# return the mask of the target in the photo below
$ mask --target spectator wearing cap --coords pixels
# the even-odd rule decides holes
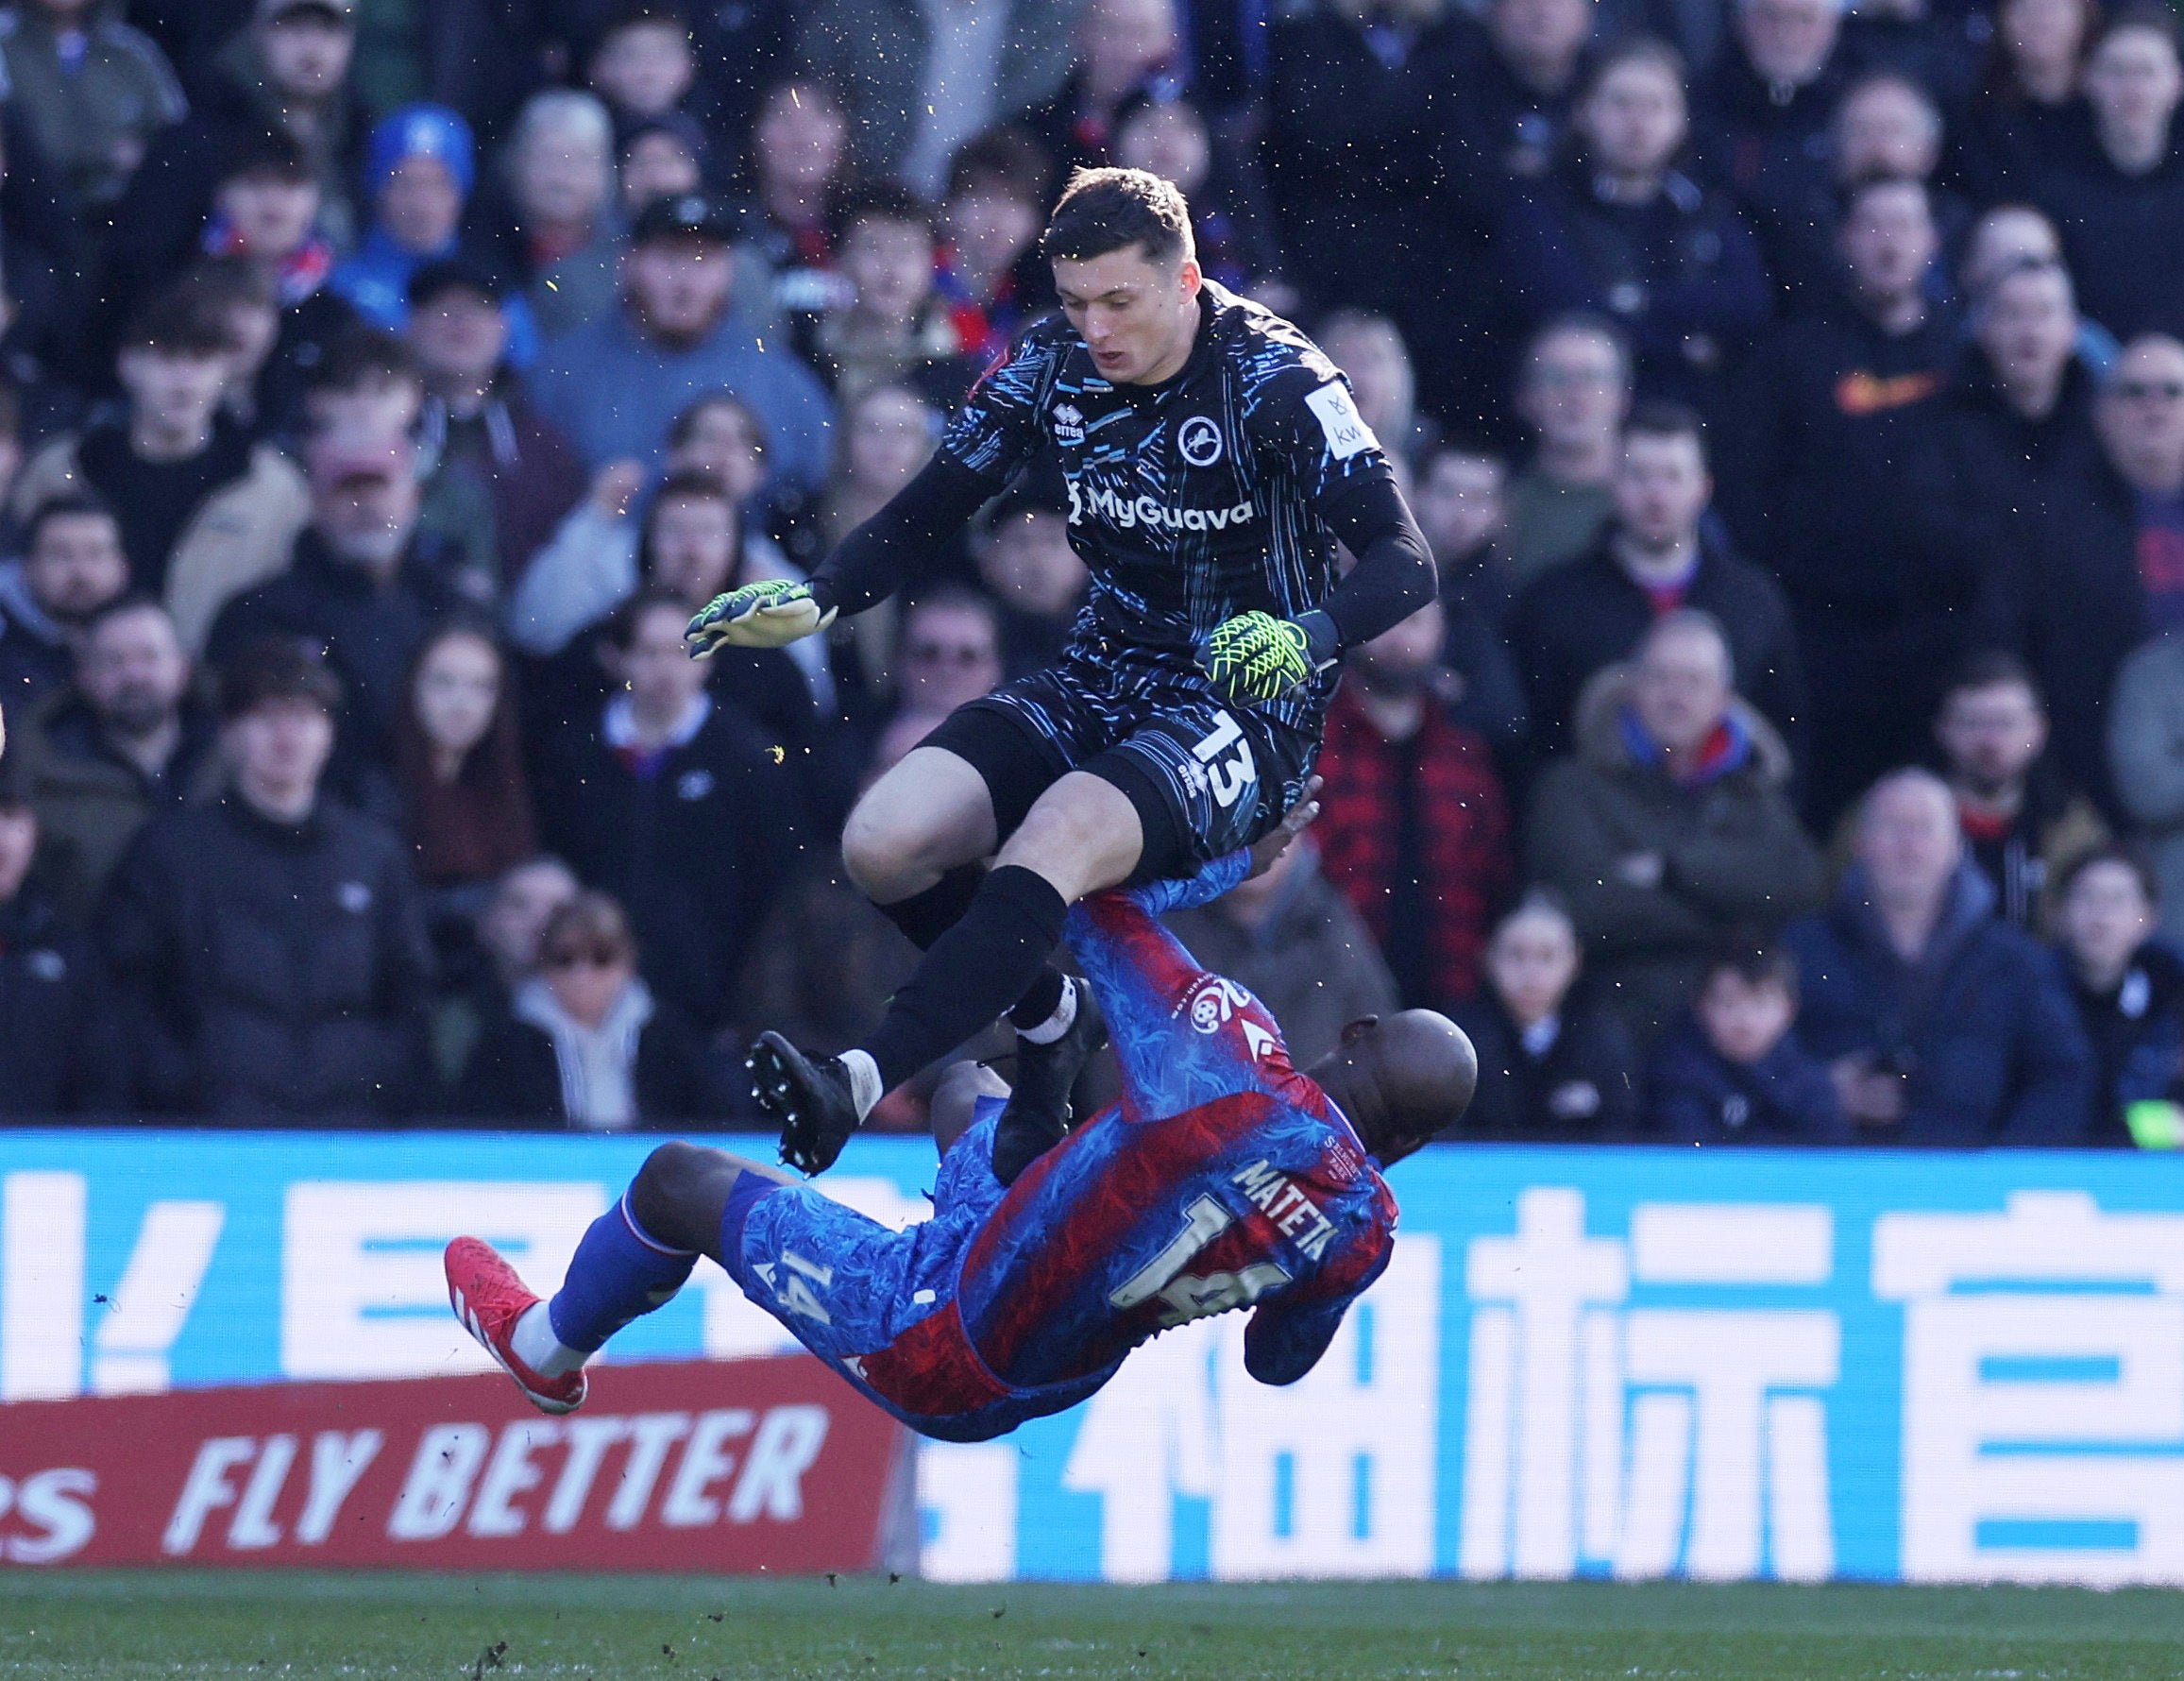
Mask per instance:
[[[127,1059],[114,1023],[109,990],[91,942],[65,921],[32,873],[42,840],[40,821],[19,775],[0,772],[0,1116],[13,1122],[76,1113],[119,1113],[128,1104]]]
[[[949,160],[960,144],[990,125],[1027,112],[1053,94],[1068,75],[1075,55],[1074,7],[1061,0],[1017,0],[937,22],[916,0],[818,0],[796,12],[792,58],[813,77],[840,89],[848,109],[848,133],[860,174],[895,177],[928,197],[939,196]]]
[[[127,590],[129,571],[113,512],[95,499],[80,495],[57,497],[35,510],[25,535],[25,557],[0,567],[0,695],[8,706],[27,706],[66,687],[73,676],[87,627],[102,608]]]
[[[88,206],[106,206],[118,197],[160,130],[182,119],[188,108],[179,84],[163,53],[149,38],[124,23],[110,0],[26,0],[0,18],[0,69],[10,106],[20,112],[43,159],[64,178],[79,201]]]
[[[361,175],[366,124],[349,76],[355,41],[355,0],[256,0],[249,27],[222,54],[220,68],[195,91],[190,115],[156,139],[115,209],[110,287],[124,312],[175,271],[192,249],[213,209],[216,191],[245,151],[272,133],[299,150],[304,171],[320,188],[317,213],[327,234],[338,246],[350,242],[358,225],[349,195]]]
[[[347,1125],[398,1117],[413,1111],[422,1093],[432,960],[402,843],[392,831],[322,795],[321,783],[333,748],[340,687],[324,664],[291,641],[245,649],[222,682],[222,747],[234,779],[224,800],[159,814],[138,833],[110,879],[97,920],[97,940],[119,992],[133,1057],[137,1105],[146,1110],[260,1125]]]
[[[534,554],[549,542],[583,495],[584,465],[567,437],[540,414],[515,371],[514,349],[529,319],[525,300],[498,270],[480,258],[460,255],[421,266],[409,282],[407,337],[424,379],[421,438],[437,464],[437,476],[464,478],[480,486],[491,510],[492,540],[502,588],[513,588]]]
[[[155,813],[214,795],[224,773],[217,760],[215,720],[193,685],[192,664],[165,607],[150,598],[134,595],[110,603],[94,615],[85,632],[72,685],[26,713],[16,712],[8,752],[42,826],[46,878],[63,912],[77,923],[87,921],[113,867],[139,828]]]
[[[1578,925],[1603,1001],[1619,1011],[1642,1044],[1650,1044],[1691,1002],[1712,952],[1735,935],[1769,930],[1819,904],[1824,888],[1821,862],[1786,799],[1787,754],[1772,726],[1735,692],[1729,651],[1719,627],[1705,614],[1685,607],[1655,620],[1628,666],[1608,668],[1591,686],[1577,721],[1575,752],[1547,767],[1532,789],[1527,862],[1532,878],[1564,893]]]
[[[314,439],[311,450],[312,515],[287,571],[227,604],[212,628],[208,650],[214,664],[224,664],[264,639],[281,639],[320,650],[347,696],[340,775],[344,786],[355,790],[364,768],[385,765],[408,671],[435,619],[458,603],[449,589],[447,569],[416,535],[421,498],[415,445],[401,435],[330,433]]]
[[[1799,1030],[1807,1049],[1829,1062],[1843,1109],[1863,1142],[1902,1146],[2071,1146],[2086,1140],[2094,1072],[2086,1038],[2049,953],[1993,915],[1993,891],[1967,858],[1950,790],[1932,773],[1909,769],[1886,775],[1864,798],[1857,823],[1855,860],[1827,911],[1792,924],[1783,937],[1798,959],[1803,1004]]]
[[[520,280],[543,341],[553,342],[613,312],[617,298],[618,249],[624,228],[614,196],[614,125],[603,104],[592,94],[570,89],[546,89],[526,101],[503,150],[484,218],[495,232],[494,258]]]
[[[721,1104],[702,1046],[686,1020],[639,976],[637,945],[621,907],[609,894],[582,892],[550,917],[539,938],[539,973],[517,985],[506,1018],[488,1027],[471,1056],[454,1102],[458,1112],[479,1118],[537,1126],[557,1123],[572,1130],[616,1132],[715,1115]]]
[[[1705,438],[1697,415],[1680,404],[1640,403],[1624,429],[1620,459],[1613,484],[1615,519],[1588,552],[1535,577],[1519,595],[1508,620],[1511,646],[1527,686],[1533,754],[1543,757],[1567,750],[1584,686],[1601,670],[1630,655],[1663,614],[1685,607],[1705,612],[1723,629],[1741,690],[1787,741],[1797,740],[1805,704],[1804,680],[1787,605],[1774,581],[1706,533],[1704,518],[1714,493]]]
[[[1959,656],[1976,580],[1964,571],[1961,545],[1936,542],[1923,443],[1960,345],[1956,322],[1931,301],[1925,282],[1940,248],[1925,183],[1884,177],[1851,189],[1836,238],[1847,281],[1832,298],[1786,322],[1745,364],[1721,425],[1720,511],[1739,550],[1776,574],[1789,598],[1813,696],[1803,769],[1808,816],[1825,825],[1885,768],[1919,759],[1942,677]],[[1749,0],[1747,16],[1807,0]]]
[[[279,571],[308,515],[309,494],[302,473],[279,451],[250,437],[220,410],[232,344],[223,324],[178,292],[157,297],[134,319],[114,365],[127,400],[123,415],[52,439],[31,458],[16,483],[10,506],[19,521],[59,495],[94,493],[118,517],[133,590],[165,602],[188,651],[197,651],[224,602]]]
[[[408,319],[410,280],[422,265],[450,258],[458,249],[465,208],[475,184],[475,155],[470,129],[458,113],[438,105],[412,105],[381,121],[372,131],[367,149],[365,185],[371,208],[370,226],[359,246],[335,268],[328,283],[369,323],[398,332]]]
[[[2082,467],[2056,484],[2011,553],[1987,575],[1981,614],[1986,640],[2023,656],[2047,698],[2053,723],[2053,751],[2062,774],[2087,790],[2112,819],[2138,798],[2112,778],[2109,753],[2109,700],[2125,659],[2149,637],[2184,631],[2184,342],[2150,334],[2127,345],[2101,389],[2093,411],[2101,447]]]
[[[2133,0],[2106,16],[2088,50],[2080,80],[2091,114],[2072,147],[2036,179],[2031,195],[2057,222],[2088,314],[2123,339],[2153,331],[2184,337],[2184,145],[2179,145],[2176,119],[2184,90],[2176,14],[2166,5]]]
[[[779,344],[768,350],[733,309],[733,221],[715,202],[696,195],[654,202],[639,215],[623,259],[621,305],[550,347],[532,380],[541,411],[563,429],[592,468],[624,458],[656,467],[665,452],[668,423],[696,398],[714,389],[733,390],[760,417],[770,439],[770,478],[782,486],[809,492],[824,478],[832,411],[825,390],[812,371]]]

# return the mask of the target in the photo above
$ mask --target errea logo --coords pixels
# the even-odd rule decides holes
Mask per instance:
[[[1050,413],[1056,441],[1060,444],[1080,445],[1085,441],[1084,416],[1075,405],[1065,402],[1057,405]]]

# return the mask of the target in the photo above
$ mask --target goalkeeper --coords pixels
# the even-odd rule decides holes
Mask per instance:
[[[1069,1088],[1100,1029],[1053,959],[1070,905],[1104,888],[1184,875],[1269,832],[1305,793],[1340,655],[1420,608],[1435,592],[1434,566],[1380,446],[1332,364],[1292,325],[1200,276],[1184,199],[1171,183],[1143,172],[1105,168],[1074,176],[1042,235],[1062,311],[1033,326],[974,389],[919,477],[842,542],[808,585],[755,584],[720,597],[691,623],[696,654],[725,644],[778,646],[874,604],[916,573],[927,554],[1038,456],[1058,461],[1068,490],[1070,539],[1092,573],[1091,601],[1056,665],[959,709],[866,793],[849,818],[842,845],[851,877],[926,955],[870,1038],[838,1058],[817,1059],[768,1032],[751,1050],[758,1097],[781,1124],[783,1159],[808,1173],[825,1168],[883,1094],[1006,1013],[1020,1034],[1014,1091],[996,1135],[995,1167],[1005,1182],[1063,1132]],[[1336,583],[1337,539],[1358,563]]]

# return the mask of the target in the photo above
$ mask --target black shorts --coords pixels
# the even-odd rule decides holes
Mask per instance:
[[[1143,824],[1143,849],[1133,881],[1182,875],[1266,834],[1300,798],[1319,752],[1320,737],[1219,702],[1199,671],[1108,646],[1072,644],[1056,664],[958,708],[920,745],[942,748],[972,763],[987,783],[1001,838],[1011,835],[1044,790],[1071,770],[1099,775],[1130,798]]]

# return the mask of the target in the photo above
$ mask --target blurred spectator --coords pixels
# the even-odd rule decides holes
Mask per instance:
[[[1413,301],[1405,294],[1422,290],[1421,307],[1462,290],[1447,261],[1451,252],[1475,253],[1477,230],[1458,229],[1417,212],[1435,193],[1440,168],[1433,150],[1441,99],[1456,86],[1461,29],[1444,0],[1408,0],[1385,8],[1355,0],[1319,0],[1316,4],[1278,11],[1268,26],[1266,178],[1283,248],[1303,261],[1293,277],[1313,311],[1344,306],[1381,311]]]
[[[420,1097],[432,957],[400,842],[390,831],[320,795],[319,784],[332,749],[339,686],[322,664],[290,645],[250,648],[230,668],[222,688],[222,747],[234,771],[233,791],[218,803],[161,812],[139,831],[111,877],[98,921],[99,943],[127,1012],[139,1105],[153,1112],[200,1114],[258,1125],[349,1124],[404,1114]]]
[[[1770,928],[1820,903],[1823,890],[1821,864],[1783,792],[1789,764],[1779,736],[1734,689],[1731,658],[1719,626],[1702,612],[1684,607],[1663,615],[1645,635],[1630,667],[1612,667],[1596,679],[1579,711],[1575,753],[1546,767],[1532,790],[1527,859],[1531,876],[1562,891],[1587,943],[1596,982],[1641,1041],[1650,1042],[1692,1000],[1710,954],[1731,937]]]
[[[675,113],[642,121],[628,127],[619,142],[616,161],[621,212],[625,219],[633,219],[644,207],[658,198],[704,191],[707,180],[705,134],[692,120]]]
[[[1819,297],[1826,297],[1825,280],[1834,266],[1832,226],[1842,195],[1857,182],[1881,178],[1919,180],[1927,184],[1929,202],[1943,250],[1953,256],[1962,250],[1973,220],[1972,209],[1954,189],[1938,179],[1943,157],[1944,117],[1930,85],[1899,69],[1869,70],[1846,89],[1837,106],[1830,132],[1835,168],[1827,195],[1814,203],[1811,216],[1801,231],[1810,242],[1797,271],[1818,282]],[[1949,272],[1938,266],[1924,277],[1928,292],[1939,300],[1951,297]]]
[[[837,465],[821,495],[815,520],[792,536],[801,539],[789,557],[806,572],[817,568],[832,549],[911,481],[933,454],[942,419],[940,413],[903,386],[882,386],[845,408],[839,430]],[[875,692],[886,690],[896,608],[885,603],[851,620],[847,632],[866,688]],[[960,537],[950,537],[929,550],[923,573],[925,582],[969,577],[968,554]]]
[[[1247,987],[1279,1021],[1292,1056],[1314,1060],[1337,1049],[1345,1026],[1366,1017],[1390,1013],[1399,1005],[1396,986],[1369,932],[1348,902],[1321,871],[1317,848],[1309,838],[1292,844],[1268,871],[1205,906],[1172,912],[1164,919],[1201,966]]]
[[[1940,390],[1956,349],[1955,328],[1930,302],[1922,283],[1939,249],[1926,189],[1921,182],[1882,178],[1851,190],[1837,241],[1848,277],[1845,295],[1791,321],[1749,360],[1736,402],[1723,427],[1722,513],[1740,549],[1777,574],[1790,599],[1813,697],[1803,776],[1808,811],[1826,824],[1882,769],[1918,757],[1942,674],[1958,655],[1973,583],[1957,569],[1961,552],[1934,545],[1925,515],[1931,493],[1916,446],[1931,423],[1931,408],[1917,408]],[[1749,0],[1745,18],[1809,0]]]
[[[1415,372],[1402,334],[1393,320],[1384,315],[1343,310],[1324,320],[1315,336],[1322,350],[1347,377],[1359,413],[1388,452],[1409,467],[1434,437],[1434,424],[1419,413]]]
[[[1568,750],[1581,695],[1595,672],[1629,655],[1663,614],[1685,607],[1702,610],[1723,628],[1740,689],[1787,740],[1796,740],[1804,705],[1804,682],[1787,607],[1774,581],[1703,534],[1702,522],[1713,493],[1705,439],[1697,416],[1679,404],[1640,403],[1627,423],[1613,487],[1616,518],[1588,552],[1540,574],[1521,591],[1508,620],[1511,644],[1528,688],[1532,750],[1539,757]]]
[[[652,987],[708,1035],[736,1019],[735,991],[760,917],[803,841],[794,772],[774,756],[766,739],[746,718],[706,693],[707,665],[690,659],[682,637],[690,609],[675,596],[648,591],[632,598],[618,616],[613,649],[620,689],[595,717],[580,721],[552,744],[537,786],[540,821],[550,841],[589,885],[613,894],[626,905]]]
[[[855,1044],[917,967],[920,952],[847,877],[837,857],[830,865],[822,857],[806,862],[770,898],[764,918],[750,942],[749,962],[739,991],[743,1022],[770,1025],[818,1054],[836,1054]]]
[[[180,120],[188,110],[180,87],[164,55],[150,39],[119,20],[120,8],[103,0],[21,0],[0,22],[0,78],[44,159],[86,206],[105,206],[119,196],[160,130]]]
[[[1028,114],[1027,124],[1064,173],[1078,166],[1096,167],[1116,161],[1110,152],[1124,105],[1134,95],[1150,89],[1168,93],[1176,87],[1174,60],[1180,43],[1177,0],[1086,0],[1075,15],[1075,59],[1070,74],[1054,95]]]
[[[536,841],[508,665],[499,648],[483,629],[458,622],[436,631],[419,647],[395,725],[392,760],[404,812],[414,874],[426,890],[436,890],[437,907],[472,916],[493,882],[534,851]]]
[[[499,259],[525,285],[525,299],[542,338],[550,344],[613,314],[617,304],[618,246],[622,227],[615,206],[613,125],[604,106],[590,94],[565,89],[548,89],[528,99],[501,155]]]
[[[847,105],[850,137],[860,173],[895,176],[929,198],[938,196],[949,160],[961,144],[992,124],[1024,113],[1053,95],[1069,73],[1075,54],[1074,7],[1058,0],[1009,0],[1004,5],[929,14],[914,0],[816,0],[796,16],[795,59],[810,76],[841,91]]]
[[[300,150],[305,172],[319,187],[316,212],[322,228],[338,247],[349,245],[359,225],[349,195],[359,178],[367,127],[348,80],[355,40],[355,0],[257,0],[250,27],[220,54],[217,69],[194,90],[190,114],[156,138],[115,209],[110,281],[118,309],[131,311],[146,290],[163,283],[198,242],[219,187],[247,153],[276,135]]]
[[[218,410],[231,347],[222,325],[178,294],[154,300],[132,325],[116,366],[127,401],[124,416],[52,440],[31,459],[14,486],[12,507],[19,521],[53,496],[93,490],[118,515],[133,588],[165,600],[188,648],[199,648],[221,603],[280,569],[307,514],[308,495],[302,474],[274,448],[255,444]]]
[[[1552,891],[1533,889],[1497,925],[1484,960],[1486,986],[1479,1002],[1454,1012],[1477,1051],[1480,1077],[1477,1093],[1459,1128],[1443,1133],[1443,1139],[1534,1143],[1614,1143],[1629,1136],[1638,1117],[1639,1058],[1621,1021],[1591,1002],[1577,985],[1581,965],[1578,937],[1568,910]]]
[[[1529,726],[1522,683],[1502,631],[1513,595],[1499,544],[1506,529],[1506,463],[1499,454],[1467,444],[1445,441],[1425,453],[1409,499],[1441,575],[1440,600],[1448,631],[1441,655],[1448,681],[1444,684],[1452,720],[1484,739],[1502,763],[1512,763]]]
[[[1020,490],[996,501],[980,518],[973,543],[980,577],[1000,606],[1003,676],[1011,681],[1050,664],[1059,654],[1086,602],[1089,572],[1069,542],[1066,510],[1050,499]]]
[[[76,1113],[117,1113],[128,1106],[127,1056],[114,1030],[106,984],[92,943],[65,921],[30,874],[42,841],[40,821],[18,776],[0,773],[0,1117],[17,1121]]]
[[[1586,50],[1593,41],[1599,16],[1595,0],[1492,0],[1482,10],[1483,36],[1467,39],[1459,73],[1461,96],[1444,96],[1444,157],[1453,193],[1474,214],[1490,210],[1510,182],[1535,179],[1547,174],[1562,143],[1583,79]]]
[[[906,384],[937,406],[953,408],[968,391],[981,367],[962,351],[951,313],[936,294],[936,239],[931,212],[908,189],[880,184],[845,195],[835,214],[835,244],[839,272],[850,287],[849,299],[838,308],[798,319],[795,340],[800,352],[826,382],[837,402],[845,405],[882,384]]]
[[[1612,317],[1628,333],[1636,356],[1636,385],[1649,396],[1694,395],[1769,319],[1773,300],[1755,240],[1731,202],[1698,183],[1682,166],[1689,131],[1683,59],[1663,42],[1639,37],[1610,48],[1594,63],[1573,114],[1571,156],[1524,187],[1505,204],[1498,231],[1498,259],[1526,326],[1576,310]]]
[[[1984,83],[1949,119],[1953,176],[1974,202],[1989,203],[2022,195],[2067,155],[2081,118],[2080,63],[2086,39],[2096,9],[2093,0],[2001,0],[1994,12],[1994,31]]]
[[[2155,0],[2129,0],[2101,24],[2086,58],[2081,80],[2092,119],[2068,150],[2040,177],[2033,195],[2058,226],[2089,314],[2122,338],[2153,331],[2184,335],[2184,155],[2177,147],[2174,119],[2184,92],[2176,13]]]
[[[569,441],[539,413],[508,364],[508,349],[520,301],[497,272],[483,263],[459,257],[421,267],[409,281],[409,339],[421,373],[425,392],[420,416],[423,444],[436,462],[435,478],[464,481],[479,488],[491,519],[490,543],[501,589],[512,588],[582,498],[583,466]]]
[[[2108,743],[2113,784],[2124,814],[2149,849],[2158,881],[2162,935],[2173,944],[2184,946],[2184,638],[2165,635],[2147,641],[2125,661],[2117,676],[2108,728]]]
[[[131,580],[113,511],[94,497],[61,495],[42,503],[32,514],[25,534],[25,558],[0,567],[0,695],[8,706],[26,707],[70,684],[88,627],[100,610],[126,593]]]
[[[1474,997],[1491,920],[1513,887],[1512,845],[1503,793],[1484,742],[1454,722],[1435,690],[1446,623],[1437,601],[1351,653],[1345,681],[1329,709],[1320,770],[1326,783],[1316,834],[1328,875],[1350,900],[1378,942],[1405,1006],[1439,1009]]]
[[[2019,531],[2022,552],[1989,576],[1984,616],[1993,642],[2023,655],[2046,695],[2053,722],[2054,749],[2060,770],[2111,813],[2120,810],[2121,791],[2110,779],[2107,754],[2108,700],[2125,657],[2151,634],[2184,627],[2184,343],[2152,334],[2128,345],[2095,400],[2095,418],[2102,448],[2082,472],[2051,487],[2044,509]]]
[[[199,258],[186,272],[176,289],[197,314],[217,325],[229,345],[218,411],[254,441],[262,434],[261,417],[265,408],[263,391],[282,324],[277,281],[259,265],[238,255]]]
[[[959,586],[944,584],[917,594],[903,609],[899,643],[894,661],[896,709],[880,737],[875,757],[881,767],[895,763],[958,707],[988,693],[1005,680],[1000,649],[1000,614],[991,600]]]
[[[831,212],[849,170],[850,120],[837,93],[823,83],[794,77],[770,91],[761,103],[753,138],[750,174],[753,199],[748,218],[753,258],[766,271],[770,297],[747,300],[743,311],[755,324],[791,314],[840,308],[850,297],[849,282],[836,271]]]
[[[1809,1056],[1797,1041],[1798,983],[1795,964],[1785,951],[1762,948],[1713,962],[1706,975],[1690,1017],[1665,1041],[1652,1060],[1648,1080],[1648,1129],[1665,1143],[1702,1145],[1845,1145],[1854,1141],[1826,1065]]]
[[[688,1025],[638,976],[636,944],[620,906],[603,893],[582,892],[553,913],[539,938],[540,973],[517,986],[508,1016],[489,1027],[472,1054],[454,1105],[465,1115],[509,1121],[558,1121],[577,1131],[619,1131],[660,1122],[708,1117],[716,1109],[701,1049]]]
[[[434,1007],[431,1031],[432,1068],[443,1092],[450,1095],[461,1080],[473,1051],[488,1027],[507,1017],[516,989],[538,973],[538,946],[543,928],[553,913],[582,891],[573,874],[562,860],[541,853],[516,864],[502,874],[475,919],[471,939],[443,958],[440,993]]]
[[[973,138],[957,154],[940,215],[943,246],[935,289],[949,304],[963,351],[986,363],[1004,352],[1014,333],[1051,287],[1050,278],[1040,275],[1035,246],[1046,217],[1052,162],[1022,128],[1000,128]],[[1194,202],[1194,222],[1203,222]]]
[[[214,749],[215,722],[209,706],[193,691],[191,666],[170,617],[159,603],[140,595],[112,603],[93,618],[86,631],[72,687],[11,720],[9,756],[41,820],[42,872],[64,913],[78,925],[87,921],[124,849],[145,821],[161,810],[212,797],[225,774]]]
[[[2152,937],[2156,926],[2156,882],[2146,865],[2131,852],[2105,846],[2082,855],[2060,873],[2055,883],[2056,928],[2066,980],[2094,1059],[2092,1111],[2085,1142],[2095,1146],[2130,1147],[2135,1141],[2128,1112],[2136,1102],[2175,1103],[2184,1091],[2184,963]]]
[[[2013,925],[2038,933],[2044,925],[2048,886],[2074,858],[2108,842],[2108,831],[2088,799],[2062,778],[2044,755],[2049,736],[2048,719],[2038,688],[2022,662],[2006,653],[1973,655],[1950,682],[1935,728],[1970,858],[1994,890],[1997,913]]]
[[[1804,1043],[1830,1064],[1844,1112],[1866,1142],[1908,1146],[2074,1145],[2086,1138],[2092,1077],[2091,1057],[2068,997],[2047,956],[2029,937],[1994,917],[1992,890],[1966,857],[1949,789],[1928,772],[1901,770],[1887,776],[1867,795],[1858,821],[1855,860],[1828,912],[1793,924],[1785,936],[1799,959]]]
[[[1829,132],[1837,105],[1851,76],[1839,47],[1844,8],[1836,0],[1734,0],[1728,40],[1697,92],[1699,149],[1709,175],[1725,183],[1752,220],[1769,270],[1780,286],[1802,287],[1821,279],[1802,269],[1801,257],[1814,249],[1812,209],[1833,186]]]
[[[1110,149],[1111,161],[1119,166],[1145,169],[1174,182],[1183,192],[1191,209],[1198,261],[1206,276],[1279,312],[1294,308],[1299,297],[1283,277],[1280,255],[1273,240],[1265,187],[1251,153],[1217,144],[1208,118],[1194,100],[1160,82],[1131,96],[1117,110]]]
[[[1996,26],[1991,12],[1931,0],[1867,0],[1845,16],[1842,38],[1845,54],[1859,66],[1876,67],[1955,105],[1970,96],[1981,75],[1983,51],[1992,40]]]
[[[223,607],[207,643],[211,660],[223,665],[238,653],[266,638],[284,638],[320,648],[347,694],[342,776],[350,790],[362,765],[385,766],[409,670],[435,618],[459,603],[449,593],[440,554],[416,535],[420,499],[415,446],[400,436],[330,433],[314,442],[312,453],[312,524],[297,539],[291,569]]]
[[[585,80],[608,107],[619,131],[641,122],[684,114],[696,81],[697,65],[688,26],[677,7],[642,4],[624,8],[594,37],[584,68]]]
[[[1508,486],[1506,552],[1511,581],[1518,586],[1558,563],[1577,558],[1594,543],[1614,513],[1611,485],[1621,456],[1621,432],[1633,400],[1630,349],[1618,331],[1603,319],[1581,316],[1549,323],[1532,337],[1523,359],[1515,393],[1515,412],[1534,437],[1532,454]]]
[[[668,423],[694,398],[718,389],[734,390],[760,416],[770,439],[770,475],[789,486],[815,487],[823,472],[831,414],[825,390],[807,367],[777,345],[770,354],[747,324],[732,313],[733,266],[727,254],[735,231],[727,214],[703,196],[656,201],[638,216],[623,263],[624,288],[620,306],[551,346],[532,381],[540,410],[567,434],[591,467],[624,458],[655,466],[664,452]]]

